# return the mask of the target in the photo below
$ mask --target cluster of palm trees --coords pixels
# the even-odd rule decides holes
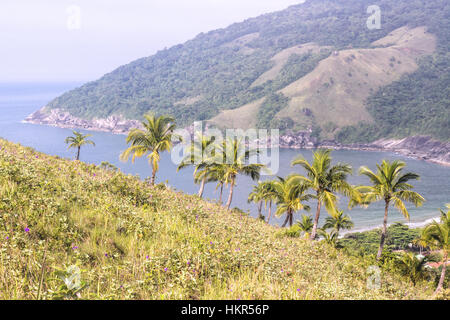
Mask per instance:
[[[275,216],[287,215],[282,226],[293,226],[295,213],[301,211],[310,211],[309,202],[314,201],[316,205],[314,219],[303,214],[301,220],[296,223],[306,239],[315,240],[320,235],[326,242],[335,243],[341,230],[353,228],[353,224],[349,217],[338,209],[338,195],[349,198],[349,207],[360,206],[367,206],[376,201],[384,201],[385,207],[382,229],[377,259],[381,258],[386,238],[389,208],[393,206],[402,213],[404,217],[410,218],[404,202],[410,202],[417,207],[422,205],[424,198],[416,192],[412,191],[413,187],[409,182],[420,178],[417,174],[403,171],[406,165],[403,161],[382,161],[375,172],[364,166],[358,172],[369,179],[371,185],[363,186],[353,186],[347,181],[353,170],[349,164],[341,163],[332,165],[331,150],[319,150],[313,153],[313,159],[311,163],[301,156],[292,161],[292,166],[299,166],[306,172],[305,176],[297,173],[267,181],[259,181],[261,170],[267,169],[262,164],[248,164],[248,159],[258,151],[248,150],[241,139],[235,137],[216,142],[213,138],[202,134],[191,143],[190,150],[180,164],[177,171],[190,166],[194,167],[194,182],[201,185],[198,194],[202,198],[206,183],[217,182],[216,190],[220,190],[219,204],[222,204],[223,187],[229,187],[229,193],[225,208],[230,209],[238,175],[245,175],[257,182],[247,200],[257,204],[259,218],[263,218],[262,210],[263,206],[268,210],[267,224],[272,216],[272,204],[276,205]],[[133,129],[128,135],[126,140],[131,146],[120,155],[121,160],[126,161],[132,156],[132,162],[137,157],[146,156],[152,168],[150,184],[154,185],[162,152],[171,150],[173,141],[181,138],[174,133],[175,123],[173,117],[146,114],[142,123],[144,129]],[[444,270],[448,255],[448,212],[446,220],[440,224],[433,224],[425,229],[422,241],[434,248],[440,247],[445,253]],[[66,143],[70,143],[70,147],[76,147],[78,160],[81,146],[94,143],[78,132],[74,132],[74,137],[66,138]],[[329,215],[323,227],[318,226],[323,206]],[[439,283],[442,288],[443,277]],[[332,228],[330,234],[325,231]]]
[[[325,239],[336,239],[340,229],[350,227],[349,218],[337,209],[338,195],[349,197],[349,207],[357,205],[366,206],[375,201],[385,201],[385,211],[381,238],[377,258],[380,259],[386,238],[388,211],[390,204],[397,208],[405,217],[410,218],[404,202],[411,202],[417,206],[421,206],[425,198],[410,189],[414,187],[407,182],[420,178],[416,173],[402,173],[406,163],[399,161],[383,161],[381,165],[377,165],[377,171],[373,172],[367,167],[360,167],[360,174],[367,176],[371,181],[371,186],[352,186],[347,180],[353,169],[349,164],[341,163],[332,166],[331,150],[319,150],[314,152],[312,164],[301,156],[292,161],[292,166],[301,166],[307,175],[294,173],[285,178],[279,177],[271,181],[258,182],[248,198],[249,202],[257,202],[259,215],[261,218],[263,202],[269,211],[267,222],[271,219],[272,202],[277,205],[275,215],[287,214],[282,226],[293,225],[295,213],[302,210],[309,211],[311,207],[306,203],[312,200],[316,201],[316,210],[311,229],[305,227],[311,224],[305,216],[299,225],[312,241],[318,237],[318,225],[322,207],[326,209],[331,219],[324,225],[325,229],[333,225],[331,233],[328,237],[323,228],[319,231]],[[206,183],[215,182],[220,190],[220,203],[222,203],[223,186],[229,186],[229,195],[225,206],[228,210],[231,206],[237,175],[246,175],[255,181],[259,180],[261,171],[266,167],[261,164],[249,164],[248,159],[259,151],[246,148],[242,139],[235,137],[216,142],[213,138],[201,134],[191,144],[189,152],[178,167],[178,171],[189,166],[194,166],[194,182],[200,184],[198,195],[202,197]],[[120,159],[126,162],[131,155],[133,163],[137,157],[146,156],[152,168],[150,184],[154,185],[162,152],[171,150],[174,140],[182,138],[174,134],[175,122],[172,117],[146,114],[142,123],[143,129],[132,129],[125,140],[132,145],[121,154]],[[90,137],[74,131],[74,137],[68,137],[65,143],[70,143],[69,147],[76,147],[78,161],[81,146],[94,143],[86,138]]]
[[[410,279],[415,286],[418,281],[427,277],[429,268],[428,262],[436,262],[436,256],[431,254],[434,250],[442,252],[441,273],[434,295],[438,294],[443,288],[446,272],[450,247],[449,239],[450,229],[450,204],[447,204],[447,213],[440,209],[441,215],[440,222],[434,221],[421,230],[420,237],[413,242],[421,247],[429,249],[429,254],[425,256],[421,254],[418,255],[412,252],[404,252],[397,257],[396,262],[401,272]]]
[[[349,208],[357,205],[366,206],[373,202],[381,200],[385,202],[385,211],[381,238],[377,258],[381,258],[386,237],[389,205],[393,205],[408,219],[409,215],[404,202],[410,202],[417,206],[422,205],[424,198],[419,194],[411,190],[413,186],[407,182],[420,178],[416,173],[402,173],[406,163],[399,161],[383,161],[381,165],[377,165],[377,171],[373,172],[368,167],[361,167],[359,173],[366,176],[370,179],[371,185],[367,186],[352,186],[347,180],[352,171],[351,165],[339,163],[332,166],[331,150],[319,150],[313,153],[313,159],[312,164],[300,156],[292,161],[292,166],[300,166],[306,171],[306,175],[292,174],[284,179],[279,177],[275,180],[258,183],[250,195],[249,201],[257,202],[260,209],[262,202],[273,201],[277,206],[276,215],[286,214],[286,219],[283,224],[292,226],[293,214],[298,211],[303,210],[309,211],[309,206],[305,203],[312,199],[316,202],[316,210],[314,218],[303,215],[302,220],[297,223],[299,230],[311,240],[316,239],[319,233],[326,241],[335,242],[341,229],[349,229],[354,226],[349,217],[337,208],[338,195],[346,196],[349,200]],[[326,209],[329,215],[323,228],[319,230],[318,226],[322,207]],[[325,229],[332,229],[331,233],[327,234]]]
[[[194,183],[200,183],[200,189],[198,195],[202,197],[206,182],[214,182],[218,183],[216,189],[220,188],[220,197],[219,202],[222,203],[223,186],[229,186],[229,195],[225,206],[228,210],[231,205],[238,175],[243,175],[248,176],[254,180],[260,179],[261,170],[265,169],[265,165],[248,163],[249,158],[258,153],[256,150],[247,150],[242,138],[235,137],[216,142],[213,137],[206,136],[200,134],[199,137],[192,142],[189,151],[178,167],[178,171],[189,166],[194,166]]]

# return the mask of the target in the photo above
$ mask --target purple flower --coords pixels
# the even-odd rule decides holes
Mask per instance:
[[[190,265],[190,261],[187,261],[187,265]]]
[[[297,292],[300,292],[301,291],[299,287],[297,290]]]
[[[78,246],[76,246],[72,247],[73,250],[77,250],[78,248]]]
[[[169,269],[165,268],[164,267],[164,271],[167,271]]]
[[[24,230],[24,231],[28,233],[30,230],[27,226]]]
[[[8,238],[10,237],[6,236],[6,240],[10,239]]]
[[[148,254],[146,257],[147,261],[149,258]]]
[[[108,255],[109,254],[105,253],[105,257],[108,257]]]

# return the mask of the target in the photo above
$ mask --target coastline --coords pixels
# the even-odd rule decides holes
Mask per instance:
[[[318,142],[315,138],[311,137],[311,130],[307,131],[301,131],[280,136],[280,141],[278,147],[282,148],[299,149],[307,149],[326,148],[336,150],[344,150],[365,151],[392,152],[406,156],[415,159],[427,161],[440,165],[450,167],[450,142],[443,142],[436,140],[429,136],[413,136],[401,139],[382,139],[366,144],[361,143],[345,144],[330,140],[322,141]],[[133,128],[141,128],[141,123],[137,120],[128,120],[121,116],[114,115],[104,119],[95,119],[89,120],[78,118],[65,111],[43,107],[26,118],[23,122],[27,123],[52,126],[61,128],[80,129],[126,135]]]
[[[419,229],[424,227],[434,221],[435,221],[439,222],[440,218],[441,217],[437,215],[437,216],[432,218],[428,218],[422,221],[414,222],[404,222],[398,221],[392,222],[387,224],[388,227],[393,225],[399,222],[407,226],[411,229]],[[344,237],[347,234],[362,233],[380,229],[382,228],[382,224],[378,224],[380,225],[353,229],[349,230],[342,231],[340,234],[340,237]]]

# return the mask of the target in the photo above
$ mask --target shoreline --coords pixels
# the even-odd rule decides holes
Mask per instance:
[[[450,167],[450,142],[443,142],[436,140],[429,136],[413,136],[401,139],[382,139],[369,143],[361,143],[343,144],[332,140],[318,141],[311,136],[311,130],[307,131],[301,131],[280,136],[278,147],[292,149],[304,149],[308,150],[320,148],[324,148],[336,150],[371,151],[376,152],[391,152],[415,159],[429,162],[448,167]],[[141,123],[137,120],[128,120],[120,116],[111,116],[105,119],[99,119],[87,120],[78,118],[71,115],[67,112],[57,109],[50,109],[43,107],[27,117],[21,122],[42,125],[46,125],[60,128],[73,129],[79,129],[125,135],[133,128],[142,128]]]
[[[418,222],[403,222],[397,221],[390,223],[387,224],[388,227],[393,225],[397,223],[400,223],[407,226],[411,229],[413,230],[422,228],[434,221],[440,222],[439,221],[441,216],[437,216],[432,218],[426,218],[428,219]],[[379,224],[381,225],[370,227],[366,227],[354,229],[346,231],[342,231],[339,236],[343,238],[343,237],[348,234],[361,233],[373,231],[382,228],[382,224]]]

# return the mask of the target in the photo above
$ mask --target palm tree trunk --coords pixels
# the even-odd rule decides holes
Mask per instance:
[[[222,183],[220,188],[220,192],[219,203],[222,204],[222,200],[223,190],[223,183]]]
[[[440,278],[437,289],[436,290],[434,294],[436,295],[437,293],[443,289],[443,286],[445,278],[447,263],[448,259],[448,255],[447,251],[444,250],[444,257],[443,261],[442,270]]]
[[[271,204],[272,206],[272,201],[269,201],[268,216],[267,223],[268,225],[271,217],[272,211]]]
[[[259,201],[258,206],[258,218],[261,218],[262,216],[262,208],[263,202],[261,201]]]
[[[76,160],[79,160],[80,156],[80,151],[81,147],[79,145],[77,152]]]
[[[233,194],[235,181],[235,177],[232,177],[230,185],[230,191],[228,199],[226,206],[227,209],[229,209],[231,205]]]
[[[202,180],[200,189],[198,193],[198,195],[201,199],[202,198],[204,191],[205,184],[206,182],[206,177],[207,179],[206,174],[205,176]]]
[[[289,218],[289,222],[291,228],[293,224],[293,212],[290,212]]]
[[[150,183],[152,187],[153,185],[154,187],[156,174],[156,170],[155,166],[152,166],[152,175]]]
[[[321,202],[322,201],[318,200],[317,208],[314,223],[313,228],[311,233],[310,240],[314,240],[316,236],[319,219],[320,215],[321,206]]]
[[[289,213],[287,213],[286,218],[282,226],[280,227],[284,228],[288,222],[289,220]]]
[[[377,260],[380,260],[385,242],[385,240],[387,232],[387,228],[388,212],[389,202],[387,199],[385,202],[385,213],[383,223],[382,233],[381,236],[379,249],[377,255]]]

